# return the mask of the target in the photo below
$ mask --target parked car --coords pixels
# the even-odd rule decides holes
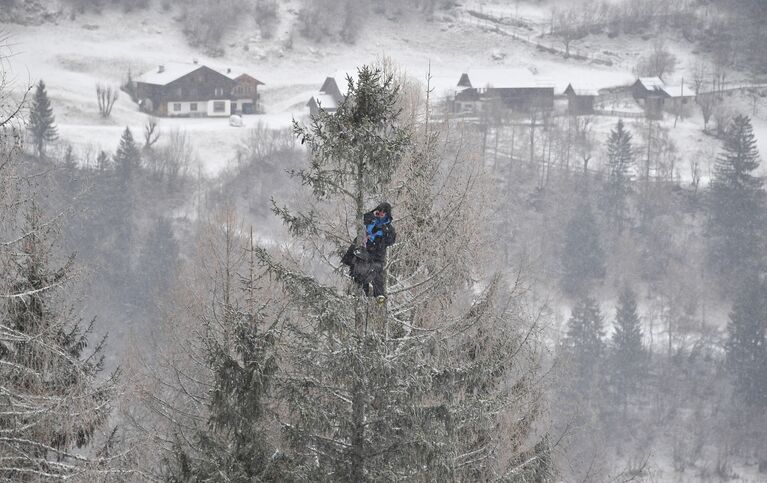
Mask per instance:
[[[243,120],[241,116],[239,115],[231,115],[229,118],[229,125],[233,127],[243,127]]]

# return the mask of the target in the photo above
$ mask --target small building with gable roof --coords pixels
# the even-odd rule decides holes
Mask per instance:
[[[309,109],[310,116],[318,115],[320,109],[330,113],[335,113],[338,108],[346,98],[347,82],[345,75],[337,74],[326,77],[318,92],[312,95],[306,105]],[[340,81],[344,87],[343,90],[339,87],[337,78],[341,76]]]
[[[564,94],[568,99],[568,113],[571,115],[586,115],[594,113],[594,103],[599,94],[596,88],[584,85],[577,84],[577,88],[573,83],[569,83],[565,89]]]

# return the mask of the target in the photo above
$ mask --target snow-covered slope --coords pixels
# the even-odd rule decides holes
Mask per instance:
[[[633,79],[631,68],[640,52],[651,48],[651,39],[590,36],[576,45],[577,49],[610,56],[612,67],[544,52],[527,43],[514,39],[491,21],[479,19],[469,11],[481,11],[493,16],[515,16],[525,21],[532,39],[545,30],[550,14],[545,6],[534,8],[529,4],[500,3],[469,1],[457,9],[437,14],[433,21],[409,17],[396,22],[373,14],[367,21],[355,46],[335,42],[313,43],[292,32],[298,8],[290,2],[281,3],[281,23],[274,40],[260,41],[256,30],[246,22],[225,38],[225,56],[211,59],[188,45],[172,12],[164,12],[158,4],[151,9],[127,14],[119,10],[105,10],[102,15],[89,14],[37,26],[2,25],[10,37],[14,54],[9,63],[18,88],[44,78],[52,99],[62,140],[72,144],[82,153],[94,153],[99,149],[113,151],[125,126],[130,126],[138,136],[147,120],[127,95],[121,94],[110,119],[104,120],[98,116],[95,91],[97,81],[119,85],[130,71],[135,75],[163,63],[198,61],[222,68],[230,66],[248,71],[264,82],[262,97],[266,115],[246,116],[244,129],[229,126],[226,119],[160,119],[161,129],[181,128],[190,131],[206,173],[215,174],[227,165],[248,126],[263,122],[276,128],[289,126],[292,118],[306,116],[305,103],[327,75],[340,71],[350,71],[383,55],[390,56],[413,77],[424,81],[430,64],[437,95],[453,89],[461,73],[471,68],[524,67],[554,80],[561,89],[571,80],[599,86],[629,84]],[[686,166],[688,157],[716,151],[719,142],[702,134],[700,114],[694,109],[691,117],[678,123],[673,134]],[[681,59],[678,76],[682,76],[694,57],[690,44],[671,39],[675,54]],[[767,153],[767,106],[753,119],[761,153]],[[606,131],[615,120],[607,118],[598,124]],[[540,42],[553,42],[545,36]]]

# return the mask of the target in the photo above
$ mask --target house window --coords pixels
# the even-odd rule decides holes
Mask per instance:
[[[184,92],[182,87],[178,87],[176,91],[177,91],[177,96],[182,97],[183,97],[183,92]]]
[[[173,106],[174,111],[181,111],[181,103],[174,103]]]
[[[190,111],[196,111],[198,110],[198,106],[197,103],[191,103],[190,106]]]
[[[222,96],[223,94],[223,88],[215,88],[215,93],[214,95],[218,96]]]
[[[217,101],[213,103],[213,111],[219,113],[221,112],[225,112],[225,108],[226,104],[224,101]]]

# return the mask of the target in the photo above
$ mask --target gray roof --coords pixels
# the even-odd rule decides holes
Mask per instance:
[[[570,83],[565,90],[566,92],[570,87],[576,96],[598,96],[598,88],[592,85],[580,84],[576,84]]]
[[[465,74],[467,76],[472,88],[554,88],[554,83],[552,79],[538,76],[533,74],[528,70],[523,68],[510,68],[508,69],[475,69],[467,71]]]
[[[651,90],[662,91],[664,88],[665,84],[661,78],[657,77],[638,77],[638,82],[642,84],[647,90]]]
[[[691,97],[695,96],[695,93],[688,84],[678,84],[676,85],[667,85],[662,89],[671,97]]]

